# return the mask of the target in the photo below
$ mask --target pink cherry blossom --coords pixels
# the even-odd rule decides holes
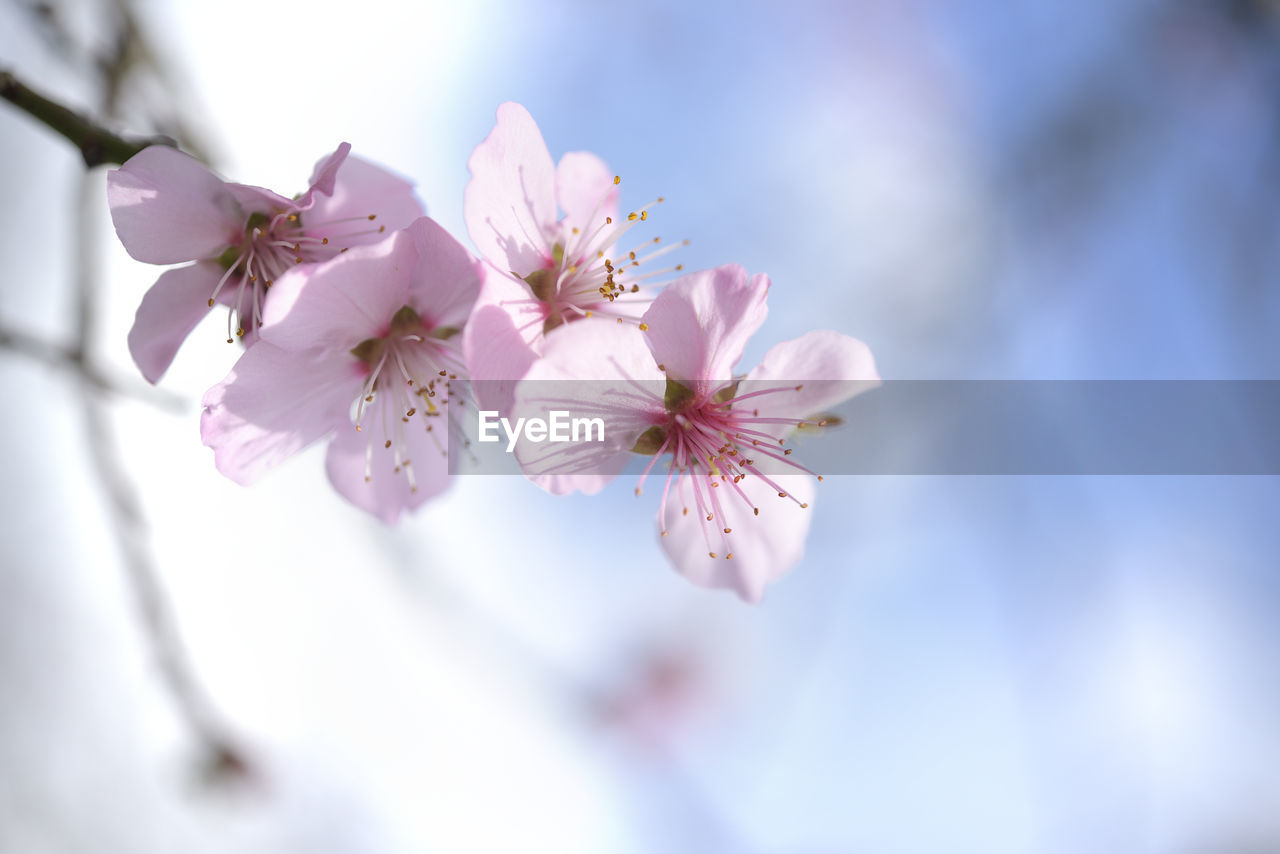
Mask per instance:
[[[263,320],[269,289],[288,269],[331,259],[347,248],[375,242],[388,232],[404,227],[424,212],[408,181],[349,154],[350,144],[344,143],[316,165],[308,191],[291,200],[263,188],[225,182],[197,160],[166,146],[148,147],[108,175],[108,200],[116,232],[131,257],[154,264],[196,263],[164,272],[143,298],[128,340],[131,352],[145,378],[154,383],[164,374],[184,340],[216,302],[229,306],[227,340],[252,341]]]
[[[452,397],[464,380],[459,334],[472,311],[483,267],[435,222],[424,217],[376,245],[354,249],[308,273],[296,269],[281,276],[265,309],[259,342],[246,350],[224,381],[206,393],[201,427],[204,443],[213,449],[218,470],[243,485],[315,441],[330,437],[326,467],[332,484],[346,499],[390,524],[448,486],[447,450]]]
[[[488,344],[495,335],[509,343],[502,350],[526,350],[525,365],[537,356],[542,335],[566,323],[591,316],[605,316],[634,324],[649,300],[642,285],[681,267],[650,271],[643,266],[679,247],[680,243],[663,244],[657,236],[629,248],[618,242],[635,226],[648,220],[652,206],[662,202],[662,198],[622,215],[618,209],[619,180],[596,155],[583,151],[568,152],[555,165],[536,124],[525,108],[514,102],[499,106],[495,128],[473,152],[468,163],[472,177],[465,192],[465,217],[469,234],[482,256],[506,277],[491,277],[479,305],[497,307],[509,317],[490,311],[489,333],[471,367],[485,379],[513,379],[510,374],[500,376],[496,368],[512,369],[510,357],[492,371],[481,356],[498,352]]]
[[[591,487],[619,471],[630,453],[651,457],[636,487],[637,495],[660,459],[669,458],[657,515],[663,548],[679,572],[698,585],[733,589],[747,601],[759,601],[766,584],[790,569],[802,556],[816,476],[793,458],[788,439],[796,430],[820,425],[820,413],[879,382],[871,354],[864,343],[832,331],[813,332],[770,349],[759,366],[740,377],[732,373],[748,340],[765,319],[768,278],[762,275],[750,277],[734,264],[683,277],[665,288],[646,312],[638,329],[622,334],[608,322],[583,321],[549,336],[542,359],[533,364],[514,392],[516,412],[544,411],[555,407],[604,416],[607,441],[547,446],[518,445],[516,451],[525,472],[544,479],[558,473],[561,487],[581,479]]]

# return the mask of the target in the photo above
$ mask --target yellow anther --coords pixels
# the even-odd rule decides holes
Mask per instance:
[[[647,331],[649,328],[648,324],[643,322],[638,325],[640,326],[639,327],[640,331]]]

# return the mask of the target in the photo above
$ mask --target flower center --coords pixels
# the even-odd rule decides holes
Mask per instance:
[[[226,269],[207,301],[212,308],[220,292],[232,281],[238,279],[237,290],[228,319],[228,344],[261,325],[262,307],[266,292],[277,278],[292,266],[325,261],[347,250],[346,239],[384,233],[385,225],[372,226],[377,214],[304,224],[302,212],[286,208],[273,214],[254,212],[247,219],[238,243],[228,246],[216,260]],[[347,233],[321,236],[315,231],[346,223],[367,225]]]
[[[758,517],[759,509],[739,484],[750,475],[758,478],[776,492],[779,498],[789,499],[803,508],[809,506],[790,494],[760,469],[763,457],[817,478],[820,483],[823,478],[790,458],[792,453],[784,434],[795,428],[822,427],[835,420],[829,416],[818,419],[763,416],[745,401],[769,394],[799,391],[802,385],[780,385],[737,395],[738,382],[733,382],[701,401],[691,388],[668,378],[663,401],[665,416],[640,436],[632,451],[654,457],[639,478],[635,492],[641,495],[643,482],[659,458],[669,452],[671,457],[658,515],[664,521],[673,478],[679,475],[679,494],[685,496],[684,483],[689,482],[710,558],[735,556],[727,536],[733,533],[726,520],[721,499],[742,501]],[[690,507],[684,506],[683,515],[689,515]]]
[[[356,430],[366,433],[365,478],[371,481],[373,461],[376,446],[393,453],[394,473],[405,472],[412,492],[418,487],[409,456],[410,430],[421,430],[430,435],[440,453],[447,453],[447,447],[434,425],[441,415],[447,416],[452,387],[462,366],[461,354],[455,338],[459,330],[453,327],[430,327],[411,306],[404,306],[393,315],[386,335],[364,340],[350,351],[368,373],[354,407]]]
[[[545,267],[523,277],[536,299],[547,307],[544,334],[567,322],[597,315],[616,318],[620,322],[637,322],[636,313],[613,308],[612,303],[625,296],[637,295],[657,277],[683,270],[683,265],[640,273],[638,268],[677,249],[690,241],[661,245],[661,237],[655,237],[625,251],[618,251],[617,242],[633,227],[648,220],[650,209],[664,201],[663,196],[618,219],[600,213],[605,201],[612,192],[611,187],[597,202],[584,227],[570,226],[562,221],[555,223],[542,238],[549,252]],[[632,309],[648,302],[644,297],[627,300]],[[613,185],[618,185],[622,179],[615,175]]]

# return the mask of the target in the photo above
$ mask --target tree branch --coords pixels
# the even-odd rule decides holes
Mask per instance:
[[[30,89],[8,70],[0,70],[0,96],[62,136],[77,147],[87,168],[105,164],[121,164],[142,150],[152,145],[164,145],[176,147],[176,143],[171,137],[161,136],[129,139],[116,134],[78,113]]]
[[[7,350],[53,367],[69,370],[90,387],[103,393],[136,399],[174,414],[180,414],[188,410],[188,402],[183,398],[147,385],[109,376],[86,357],[83,348],[60,345],[22,331],[10,328],[0,321],[0,350]]]

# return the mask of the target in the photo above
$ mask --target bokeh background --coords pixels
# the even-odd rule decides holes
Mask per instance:
[[[1,349],[0,852],[693,852],[699,854],[846,854],[858,852],[1280,852],[1280,486],[1274,477],[831,477],[822,486],[806,560],[756,607],[689,586],[666,566],[655,541],[652,503],[621,482],[598,498],[550,498],[520,479],[472,477],[392,531],[345,505],[326,485],[318,453],[304,454],[248,490],[221,478],[198,438],[198,400],[233,358],[214,318],[196,333],[161,385],[178,407],[92,391],[57,354]],[[461,237],[466,158],[506,99],[528,106],[553,152],[593,150],[623,176],[624,205],[666,196],[649,233],[692,240],[681,260],[690,268],[735,261],[773,276],[769,319],[746,354],[749,365],[771,344],[825,326],[868,341],[886,378],[1277,378],[1280,352],[1280,7],[1269,0],[1105,1],[861,0],[825,3],[192,3],[5,0],[0,6],[0,62],[39,89],[135,132],[177,132],[231,179],[294,192],[337,141],[414,179],[431,214]],[[128,381],[126,334],[138,301],[159,270],[131,261],[113,241],[98,169],[86,179],[73,148],[6,104],[0,106],[0,326],[63,347],[79,341],[77,277],[97,296],[87,335],[92,363]],[[196,681],[245,763],[210,772],[202,740],[169,692],[141,602],[166,601]],[[161,599],[138,598],[137,566],[154,568]],[[119,484],[136,488],[139,525]]]

